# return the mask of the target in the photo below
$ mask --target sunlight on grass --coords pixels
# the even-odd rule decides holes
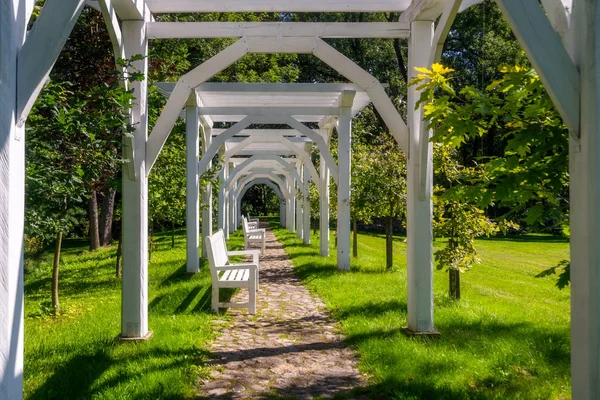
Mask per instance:
[[[527,236],[519,238],[479,240],[477,246],[483,263],[462,276],[462,301],[453,301],[448,296],[448,275],[443,271],[434,271],[435,325],[442,335],[439,339],[408,338],[400,332],[406,324],[406,245],[400,236],[394,240],[394,270],[385,272],[385,241],[383,235],[359,234],[359,258],[352,258],[352,272],[341,272],[336,269],[335,247],[331,249],[331,258],[319,257],[319,234],[312,236],[310,246],[303,244],[292,234],[282,229],[275,229],[276,236],[282,242],[298,274],[307,286],[322,297],[335,318],[339,320],[347,337],[347,343],[358,350],[361,370],[370,377],[371,385],[368,390],[377,398],[414,399],[504,399],[511,398],[534,399],[570,398],[569,291],[555,288],[552,277],[540,279],[533,277],[542,270],[568,257],[568,244],[565,240],[549,236]]]
[[[201,273],[191,276],[185,274],[185,232],[177,231],[175,248],[171,249],[169,236],[156,236],[153,261],[149,266],[149,327],[155,333],[149,341],[138,343],[122,343],[114,340],[120,330],[120,316],[121,282],[115,276],[114,266],[116,246],[94,252],[85,251],[87,244],[80,240],[68,240],[63,252],[60,281],[61,304],[65,313],[57,317],[48,316],[46,303],[50,296],[51,254],[46,254],[39,260],[29,262],[26,276],[25,325],[25,362],[24,383],[25,397],[29,399],[121,399],[142,398],[153,399],[194,397],[194,388],[199,378],[207,374],[203,362],[208,356],[206,345],[213,336],[209,322],[216,316],[210,312],[210,277],[207,264],[202,260]]]

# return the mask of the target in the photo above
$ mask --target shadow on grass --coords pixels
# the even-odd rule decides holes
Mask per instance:
[[[484,237],[477,238],[478,241],[493,241],[504,242],[539,243],[569,243],[569,239],[563,236],[558,235],[528,234],[526,235],[510,236],[506,236]]]
[[[105,393],[109,390],[125,384],[139,377],[140,374],[157,373],[180,368],[182,363],[191,365],[202,366],[211,353],[204,349],[200,349],[196,346],[174,350],[168,350],[164,348],[155,348],[144,351],[139,349],[134,353],[121,358],[110,355],[110,347],[105,344],[93,343],[92,347],[99,347],[96,351],[89,354],[79,354],[72,357],[60,366],[56,366],[51,376],[34,392],[30,394],[27,398],[44,400],[55,399],[84,399],[93,398],[100,393]],[[130,398],[175,399],[182,397],[170,392],[167,388],[159,382],[150,388],[145,388],[144,394],[138,393],[129,393]],[[132,364],[144,366],[133,372],[127,371],[127,367]],[[111,379],[102,381],[101,376],[111,369]],[[134,343],[120,343],[116,346],[138,346]],[[155,362],[148,362],[151,358]]]

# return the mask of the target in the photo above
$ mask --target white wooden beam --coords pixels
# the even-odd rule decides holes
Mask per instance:
[[[198,173],[203,174],[206,170],[213,157],[215,156],[221,147],[227,140],[235,135],[253,123],[254,123],[254,117],[247,117],[241,121],[237,123],[226,131],[221,134],[213,139],[208,148],[203,154],[198,164]]]
[[[199,245],[200,241],[199,222],[200,217],[199,210],[199,179],[197,166],[200,149],[199,142],[199,132],[200,128],[197,107],[188,105],[186,108],[186,273],[199,273]]]
[[[428,157],[424,159],[419,158],[421,146],[431,146],[430,142],[421,142],[421,138],[425,137],[420,130],[424,128],[423,119],[423,106],[415,111],[415,105],[419,98],[419,94],[412,85],[408,90],[408,97],[407,112],[410,129],[410,145],[407,169],[407,246],[408,328],[411,332],[420,333],[434,332],[433,315],[433,245],[432,222],[432,182],[433,178],[432,163],[432,151],[427,151]],[[413,21],[409,46],[409,79],[416,75],[415,67],[427,63],[432,47],[434,25],[433,21]],[[420,163],[426,163],[423,167],[426,171],[425,189],[423,199],[419,195]]]
[[[496,0],[499,7],[538,74],[556,107],[572,134],[578,134],[579,130],[580,100],[580,80],[579,71],[573,63],[558,35],[550,23],[542,7],[538,2],[526,0]]]
[[[572,28],[572,16],[573,0],[541,0],[551,25],[560,37],[564,45],[572,60],[575,61],[575,39]]]
[[[113,47],[115,59],[125,59],[125,52],[121,29],[119,23],[116,11],[111,0],[99,0],[98,4],[106,25]]]
[[[240,39],[213,57],[180,78],[166,104],[148,140],[147,151],[147,169],[146,174],[149,174],[176,121],[179,117],[180,113],[192,91],[198,86],[242,57],[247,53],[247,46],[244,39]]]
[[[308,171],[303,167],[303,186],[305,187],[307,195],[303,197],[303,244],[310,244],[310,233],[311,211],[309,195],[310,193],[308,189],[309,187],[309,181],[310,177]],[[320,179],[314,181],[319,192],[321,191],[319,186],[320,182]],[[311,167],[313,162],[310,162]]]
[[[402,22],[409,23],[415,20],[434,21],[441,15],[446,4],[446,0],[412,0],[410,4],[401,15],[399,20]]]
[[[200,115],[244,115],[277,116],[317,115],[339,115],[340,109],[337,107],[261,107],[234,107],[205,107],[199,108]]]
[[[428,65],[424,67],[429,68],[432,64],[440,61],[445,41],[463,1],[461,0],[449,0],[439,21],[435,29],[433,41],[434,46],[430,54]]]
[[[145,0],[112,0],[113,4],[118,16],[122,20],[143,20],[145,17]]]
[[[570,229],[571,329],[571,374],[572,398],[578,400],[588,400],[597,399],[600,394],[600,245],[600,164],[600,6],[597,1],[575,0],[573,6],[573,23],[576,47],[576,62],[581,74],[581,105],[580,140],[570,136],[569,157],[570,195]]]
[[[310,138],[315,142],[329,169],[333,178],[336,183],[338,182],[339,172],[338,166],[332,156],[330,151],[329,146],[322,136],[318,134],[312,130],[302,123],[293,118],[288,118],[285,123],[292,128],[297,130],[302,134]]]
[[[320,235],[320,256],[329,256],[330,252],[329,245],[330,242],[329,237],[330,227],[329,229],[330,219],[330,173],[324,158],[322,154],[320,156],[320,175],[321,179],[320,186]],[[320,130],[320,136],[322,137],[328,142],[333,127]]]
[[[86,5],[91,8],[99,12],[101,12],[101,8],[98,0],[86,0]]]
[[[278,135],[290,137],[295,136],[300,136],[301,133],[293,129],[244,129],[237,135],[242,136],[248,136],[257,135],[261,136],[272,135]],[[224,132],[227,129],[212,129],[212,136],[217,136]],[[318,131],[312,130],[316,133]]]
[[[20,125],[24,124],[31,109],[49,75],[85,4],[85,0],[47,0],[44,5],[40,14],[33,27],[29,32],[25,43],[19,51],[18,96],[17,106],[18,112],[18,121]]]
[[[203,198],[202,221],[202,237],[201,239],[202,257],[207,258],[206,242],[205,238],[212,235],[212,231],[213,217],[212,218],[213,211],[212,184],[208,183],[203,189]],[[203,126],[202,132],[204,137],[203,144],[203,152],[207,151],[212,141],[211,127]],[[209,162],[208,168],[212,168],[212,162]],[[196,163],[194,170],[198,171]]]
[[[373,104],[386,124],[388,128],[405,153],[407,152],[408,146],[408,131],[405,123],[394,105],[385,92],[385,90],[378,80],[376,79],[334,48],[322,40],[318,38],[313,54],[341,74],[359,86],[368,93]]]
[[[339,270],[350,270],[350,226],[351,220],[350,209],[351,187],[351,143],[352,139],[351,116],[351,107],[342,107],[342,111],[338,125],[338,165],[339,169],[338,198],[337,235],[337,266]],[[355,93],[348,91],[343,94],[345,101],[352,104]]]
[[[146,173],[146,145],[148,121],[147,106],[147,78],[131,84],[137,99],[132,106],[131,113],[131,123],[135,128],[133,141],[135,158],[136,180],[130,179],[126,170],[123,171],[122,183],[123,193],[122,228],[123,246],[122,307],[122,315],[121,336],[125,338],[144,338],[149,334],[148,327],[148,189]],[[147,77],[148,70],[148,63],[147,59],[148,49],[143,20],[123,21],[123,34],[127,58],[140,53],[144,58],[135,62],[133,66]]]
[[[296,213],[296,219],[295,217],[296,225],[296,237],[299,239],[303,239],[304,230],[303,227],[303,216],[302,199],[306,189],[303,184],[302,177],[302,173],[301,164],[297,164],[296,169],[296,174],[297,176],[294,180],[296,186],[301,189],[303,195],[299,196],[295,196],[295,200],[296,206],[295,205]]]
[[[396,12],[404,10],[410,4],[410,0],[372,0],[368,1],[360,0],[305,0],[301,1],[295,0],[254,0],[250,1],[228,0],[172,0],[168,1],[162,0],[147,0],[148,6],[153,13],[200,13],[223,12]]]
[[[0,398],[19,400],[23,398],[24,289],[23,284],[23,248],[25,192],[25,126],[17,126],[17,95],[18,53],[25,39],[26,27],[33,1],[11,0],[0,0]]]
[[[279,93],[283,92],[304,93],[338,93],[345,90],[353,90],[357,91],[361,89],[352,83],[295,83],[293,84],[283,83],[221,83],[207,82],[198,87],[199,94],[210,93],[224,93],[231,92],[238,93],[245,92],[250,93],[254,92],[267,93]],[[174,84],[165,82],[161,82],[160,87],[171,91]],[[312,42],[314,45],[314,38]]]
[[[320,39],[313,37],[244,37],[247,41],[249,52],[254,53],[291,53],[306,54],[311,53],[316,41]]]
[[[256,36],[261,37],[309,37],[332,38],[409,38],[410,24],[398,22],[388,23],[382,22],[364,23],[354,23],[292,22],[164,22],[154,22],[148,24],[148,36],[153,39],[166,38],[236,38]]]

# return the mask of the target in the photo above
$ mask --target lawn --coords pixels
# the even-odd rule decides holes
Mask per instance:
[[[564,239],[542,235],[477,241],[477,247],[483,262],[462,276],[462,300],[453,302],[448,296],[448,279],[445,271],[434,271],[435,325],[442,335],[439,339],[407,338],[400,329],[406,325],[406,246],[401,236],[394,240],[394,270],[385,272],[385,244],[383,235],[360,234],[358,241],[359,258],[352,259],[352,272],[337,272],[335,265],[335,248],[331,249],[332,257],[324,258],[318,255],[318,234],[313,236],[311,246],[304,245],[292,234],[282,229],[275,229],[303,282],[322,297],[335,318],[340,321],[348,342],[360,355],[360,369],[369,377],[371,385],[368,389],[375,398],[414,399],[558,399],[570,397],[569,291],[559,291],[554,285],[554,278],[534,278],[542,270],[569,256],[568,244]]]
[[[570,397],[569,360],[569,293],[555,288],[553,278],[533,278],[540,270],[568,257],[568,245],[564,240],[546,236],[529,236],[513,239],[479,240],[478,247],[484,262],[462,276],[462,301],[454,302],[447,297],[447,276],[442,270],[435,273],[435,325],[442,335],[438,340],[407,338],[400,331],[406,323],[405,245],[402,237],[395,240],[395,271],[384,272],[384,240],[382,236],[365,234],[359,235],[359,259],[353,259],[353,272],[338,272],[335,267],[335,248],[328,259],[318,256],[318,234],[312,238],[312,245],[306,246],[284,229],[275,229],[304,283],[323,298],[335,317],[340,321],[348,342],[360,354],[360,368],[369,377],[371,397],[380,399],[565,398]],[[206,375],[207,345],[213,337],[211,322],[216,316],[210,312],[210,280],[206,265],[202,263],[200,275],[185,275],[185,231],[177,231],[174,250],[170,245],[170,235],[158,236],[149,269],[149,324],[155,335],[147,342],[127,343],[114,341],[120,330],[120,280],[114,277],[115,246],[89,253],[85,241],[71,239],[66,242],[61,265],[61,304],[65,312],[56,318],[49,315],[51,253],[47,253],[38,260],[27,260],[25,312],[25,398],[33,399],[173,399],[194,397],[198,379]],[[227,245],[233,249],[241,245],[240,235],[235,233]]]
[[[210,278],[207,264],[201,264],[201,274],[191,276],[185,275],[185,232],[179,230],[176,237],[175,249],[171,249],[170,236],[158,236],[149,269],[149,327],[155,333],[149,341],[137,343],[127,343],[114,341],[120,330],[120,280],[116,278],[114,269],[116,246],[94,252],[87,251],[87,242],[80,240],[67,240],[63,251],[60,278],[61,305],[64,313],[57,317],[49,316],[50,283],[52,255],[46,252],[39,260],[28,260],[25,281],[25,360],[24,383],[25,399],[167,399],[193,397],[195,384],[206,372],[203,362],[207,357],[206,345],[213,336],[210,323],[215,316],[210,310]]]

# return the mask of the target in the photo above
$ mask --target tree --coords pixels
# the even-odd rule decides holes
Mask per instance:
[[[82,116],[87,122],[84,127],[95,137],[90,144],[95,147],[95,152],[87,151],[86,166],[82,167],[85,173],[83,179],[88,187],[88,210],[90,250],[110,244],[112,240],[112,220],[116,195],[119,185],[120,157],[122,113],[119,105],[111,100],[120,95],[114,92],[122,78],[115,70],[115,63],[110,39],[102,15],[94,9],[86,7],[79,18],[52,71],[51,78],[58,82],[78,82],[71,87],[72,96],[82,102]]]
[[[393,262],[393,221],[405,215],[406,207],[406,157],[401,151],[390,133],[386,132],[380,134],[377,141],[369,146],[365,144],[356,144],[354,147],[352,176],[353,180],[352,191],[352,207],[355,220],[369,221],[374,217],[383,216],[385,221],[386,243],[386,268],[391,270]],[[356,129],[361,129],[359,124]]]
[[[461,189],[469,185],[478,172],[478,168],[468,168],[457,163],[457,150],[448,146],[436,144],[434,152],[434,164],[436,184],[434,188],[434,210],[433,229],[435,237],[442,237],[447,239],[446,245],[433,253],[439,269],[447,269],[449,276],[449,295],[456,299],[460,299],[460,274],[470,269],[473,264],[481,262],[475,247],[475,239],[481,236],[494,234],[498,229],[496,223],[487,218],[483,210],[477,207],[475,203],[465,198]]]
[[[418,68],[419,74],[412,83],[423,90],[419,104],[424,103],[425,117],[428,121],[428,127],[434,130],[432,140],[450,148],[457,149],[470,138],[481,137],[491,129],[502,133],[505,143],[500,151],[501,155],[481,158],[475,173],[471,173],[462,185],[449,187],[444,197],[471,203],[481,208],[501,205],[509,210],[500,219],[507,222],[511,217],[519,217],[530,226],[561,226],[567,217],[566,208],[568,204],[568,179],[567,170],[568,138],[566,129],[543,86],[534,70],[520,67],[501,67],[502,78],[489,85],[483,91],[467,85],[457,93],[451,85],[450,74],[453,70],[434,63],[431,69]]]
[[[58,289],[58,278],[60,255],[63,235],[68,234],[78,225],[82,211],[81,204],[89,188],[89,182],[99,178],[121,162],[117,155],[122,137],[132,132],[133,128],[128,121],[128,110],[131,101],[135,100],[132,90],[106,86],[91,89],[83,99],[73,96],[72,85],[64,83],[55,83],[51,81],[44,88],[32,110],[27,127],[28,135],[26,189],[28,204],[26,212],[26,231],[28,235],[39,238],[45,243],[56,237],[53,271],[52,300],[53,309],[59,312]],[[142,78],[139,73],[129,73],[128,81],[138,80]],[[101,139],[95,135],[99,132],[108,134]],[[123,61],[123,65],[129,65],[131,61]]]

